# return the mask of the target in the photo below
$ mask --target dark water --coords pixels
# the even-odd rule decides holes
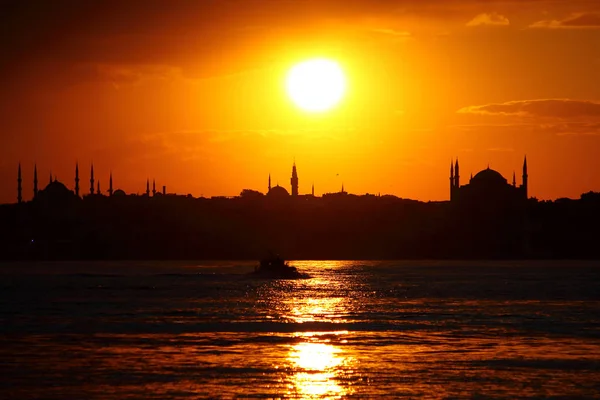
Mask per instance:
[[[293,263],[313,276],[312,280],[270,281],[247,279],[244,274],[252,269],[252,263],[101,263],[13,264],[0,266],[0,399],[47,398],[73,399],[304,398],[552,398],[600,398],[600,262],[509,262],[505,263],[393,262],[320,262]]]

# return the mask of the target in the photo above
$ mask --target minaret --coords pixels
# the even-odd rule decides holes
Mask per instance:
[[[314,198],[314,183],[313,181],[311,193]]]
[[[292,170],[291,184],[292,192],[292,196],[298,196],[298,178],[296,166],[294,161],[293,167]]]
[[[528,199],[528,179],[527,164],[527,160],[525,155],[524,159],[523,168],[523,173],[522,177],[523,181],[523,185],[522,183],[525,199]]]
[[[454,188],[454,182],[455,184],[454,177],[454,166],[452,161],[451,159],[450,176],[450,200],[454,199],[453,198]]]
[[[516,187],[516,175],[514,171],[513,172],[513,178],[512,183],[513,187]]]
[[[108,189],[109,196],[112,196],[113,194],[113,186],[112,171],[110,172],[109,185],[109,191]]]
[[[149,198],[150,195],[149,180],[150,179],[147,179],[146,190],[146,194]]]
[[[21,165],[19,162],[18,167],[18,176],[17,181],[18,185],[17,190],[18,191],[17,196],[17,198],[19,205],[22,201],[22,180]]]
[[[458,188],[460,187],[460,183],[459,164],[458,159],[457,157],[454,170],[455,174],[455,187]]]
[[[344,185],[342,182],[341,191],[342,194],[345,193],[344,189]]]
[[[50,185],[53,181],[52,174],[50,171],[49,180]]]
[[[34,164],[34,171],[33,186],[33,190],[34,198],[37,197],[38,189],[38,183],[37,170],[37,166],[38,165]]]
[[[155,179],[153,179],[152,191],[152,195],[155,196],[156,194],[156,190]]]
[[[271,189],[271,176],[269,172],[268,183],[268,191],[272,190]]]
[[[94,195],[94,171],[93,162],[91,165],[90,186],[90,194]]]
[[[96,193],[97,195],[101,195],[100,185],[100,181],[98,179],[97,185],[97,189]]]
[[[78,162],[76,162],[75,175],[75,195],[78,196],[79,196],[79,180],[80,182],[79,175]]]

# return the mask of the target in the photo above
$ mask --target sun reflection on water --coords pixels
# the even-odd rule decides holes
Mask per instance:
[[[342,370],[346,368],[352,363],[353,359],[338,346],[331,344],[329,339],[324,339],[323,336],[344,335],[349,332],[342,331],[338,332],[321,332],[317,333],[311,332],[296,334],[309,341],[296,344],[291,347],[288,354],[288,359],[295,373],[290,377],[290,393],[305,399],[316,398],[339,398],[349,394],[349,389],[340,385],[338,381]]]
[[[342,286],[346,291],[351,289],[352,283],[345,281],[343,277],[338,277],[334,279],[326,275],[319,275],[319,268],[311,271],[312,278],[307,280],[295,282],[294,288],[286,293],[284,297],[277,300],[276,308],[279,313],[279,317],[291,322],[299,323],[316,322],[342,323],[347,322],[347,315],[353,311],[353,299],[349,296],[340,296],[339,290]],[[337,266],[329,266],[330,269],[335,269]],[[306,296],[307,292],[312,295]]]
[[[353,313],[355,305],[351,296],[340,296],[340,287],[345,291],[352,290],[354,284],[338,274],[332,280],[332,275],[326,271],[340,270],[343,264],[333,263],[308,263],[302,266],[299,262],[294,264],[300,269],[309,271],[311,279],[294,282],[292,290],[283,292],[283,296],[274,301],[274,313],[273,317],[297,325],[297,332],[293,334],[294,344],[288,346],[285,364],[287,389],[287,397],[306,399],[336,399],[345,397],[353,393],[353,387],[348,385],[349,378],[356,370],[356,359],[347,349],[347,337],[350,333],[346,330],[322,331],[307,331],[323,323],[328,325],[347,322],[348,315]]]
[[[298,298],[289,300],[290,311],[286,317],[298,323],[322,321],[339,323],[341,322],[345,322],[345,319],[341,318],[345,311],[345,302],[340,298],[320,298],[296,299]]]

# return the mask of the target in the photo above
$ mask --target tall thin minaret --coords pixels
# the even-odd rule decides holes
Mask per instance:
[[[342,182],[341,191],[342,195],[344,192],[345,194],[344,185]]]
[[[269,172],[268,183],[268,191],[272,190],[271,189],[271,176]]]
[[[525,199],[528,199],[528,180],[527,163],[527,159],[525,155],[524,159],[523,168],[523,173],[522,177],[523,181],[523,188]]]
[[[455,174],[455,187],[458,188],[460,187],[460,181],[459,166],[459,162],[457,157],[454,170]]]
[[[90,186],[90,194],[94,195],[94,171],[93,162],[91,165]]]
[[[314,183],[313,181],[311,193],[314,198]]]
[[[513,187],[516,187],[516,174],[513,170],[513,178],[512,183]]]
[[[97,187],[96,194],[101,195],[100,184],[100,180],[98,180],[97,185]]]
[[[109,196],[112,196],[113,194],[113,186],[112,171],[110,172],[109,185],[109,191],[108,189]]]
[[[298,196],[298,178],[296,166],[295,161],[294,162],[292,170],[291,184],[292,190],[292,196]]]
[[[451,159],[450,176],[450,197],[451,201],[453,199],[454,187],[454,182],[455,184],[454,177],[454,165],[452,160]]]
[[[153,179],[152,190],[152,195],[155,196],[156,194],[156,190],[155,179]]]
[[[75,175],[75,195],[78,196],[79,196],[79,180],[80,182],[79,175],[78,162],[76,162]]]
[[[147,178],[146,189],[146,194],[149,198],[150,193],[149,178]]]
[[[17,196],[17,198],[19,205],[22,201],[22,180],[21,165],[19,161],[18,168],[18,176],[17,181],[18,185],[17,190],[18,191]]]
[[[34,198],[37,197],[38,189],[38,181],[37,170],[37,166],[38,165],[34,164],[34,171],[33,186],[33,190]]]
[[[53,181],[52,173],[50,171],[49,180],[50,185]]]

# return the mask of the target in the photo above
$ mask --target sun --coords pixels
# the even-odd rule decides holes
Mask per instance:
[[[340,102],[346,90],[346,82],[344,74],[341,68],[336,62],[326,59],[312,59],[297,64],[291,68],[287,76],[286,85],[287,93],[295,104],[304,110],[311,112],[322,112],[330,109]]]

